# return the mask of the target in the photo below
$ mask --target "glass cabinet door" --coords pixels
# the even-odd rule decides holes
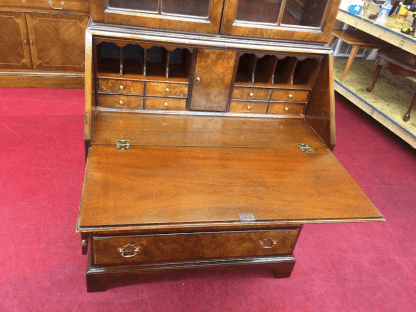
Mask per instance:
[[[221,33],[239,36],[246,36],[264,38],[269,38],[326,42],[328,41],[336,15],[339,6],[340,0],[225,0],[224,18],[222,26]]]
[[[94,0],[94,21],[118,24],[122,24],[147,27],[187,31],[210,33],[219,33],[222,11],[224,0]]]

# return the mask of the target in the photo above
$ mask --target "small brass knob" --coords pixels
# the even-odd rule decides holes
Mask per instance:
[[[164,104],[164,107],[168,107],[168,103],[166,101]]]
[[[119,88],[120,90],[124,90],[124,86],[122,85],[120,85]]]
[[[82,240],[81,244],[82,244],[83,247],[87,246],[87,241],[86,240]]]
[[[293,95],[291,94],[290,93],[288,97],[291,99],[293,98]]]
[[[251,91],[249,94],[250,97],[253,97],[254,95],[253,91],[252,93]]]
[[[247,110],[251,110],[251,106],[247,106]]]
[[[122,100],[120,100],[119,103],[119,105],[123,105],[124,104]]]
[[[27,44],[27,39],[24,39],[24,44]]]
[[[285,111],[288,111],[289,109],[289,107],[285,107]]]
[[[201,79],[199,78],[201,77],[196,77],[196,83],[199,84]]]
[[[166,88],[166,92],[169,92],[169,88]]]
[[[33,45],[33,41],[31,39],[30,44]]]

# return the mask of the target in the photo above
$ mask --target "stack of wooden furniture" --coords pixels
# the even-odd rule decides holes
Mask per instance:
[[[86,31],[86,85],[85,140],[87,163],[77,228],[81,234],[83,255],[88,253],[87,291],[103,290],[109,281],[137,274],[173,269],[220,268],[235,266],[261,266],[272,269],[277,277],[289,277],[296,261],[292,253],[303,224],[310,223],[384,220],[382,216],[332,154],[335,142],[334,99],[331,49],[327,45],[339,4],[337,0],[318,1],[204,0],[177,1],[173,0],[145,1],[93,0],[92,20]]]
[[[72,88],[83,88],[85,79],[84,71],[85,67],[85,31],[88,23],[90,8],[90,0],[0,0],[0,23],[1,27],[0,38],[0,87],[49,87]]]

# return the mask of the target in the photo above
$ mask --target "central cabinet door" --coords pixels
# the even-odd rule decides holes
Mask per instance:
[[[197,53],[193,85],[190,110],[226,112],[234,68],[236,57],[236,51],[232,51],[208,49],[198,49]]]
[[[219,33],[222,11],[224,0],[127,0],[93,0],[94,21],[117,24],[121,24],[156,28],[208,33]]]

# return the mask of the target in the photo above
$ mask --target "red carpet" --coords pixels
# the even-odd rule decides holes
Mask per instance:
[[[372,223],[305,225],[294,253],[297,263],[290,279],[274,279],[271,272],[261,269],[170,273],[162,275],[144,276],[139,280],[112,284],[106,292],[87,294],[85,285],[86,257],[81,255],[80,238],[75,229],[84,173],[83,136],[83,90],[39,89],[0,89],[0,236],[0,311],[292,311],[416,311],[416,152],[349,104],[337,99],[337,145],[333,152],[382,213],[387,222]]]

